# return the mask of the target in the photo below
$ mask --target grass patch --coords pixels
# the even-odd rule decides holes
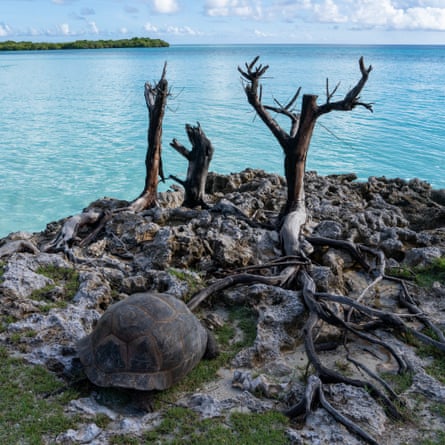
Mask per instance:
[[[9,324],[13,323],[17,321],[17,318],[11,315],[5,314],[1,314],[0,317],[0,333],[5,332]]]
[[[173,268],[169,268],[167,271],[169,274],[175,277],[179,280],[185,282],[188,288],[188,292],[184,297],[184,301],[187,303],[193,295],[205,287],[206,283],[201,277],[198,272],[194,272]]]
[[[441,403],[433,403],[431,407],[431,412],[445,419],[445,404]]]
[[[40,308],[42,312],[46,313],[51,309],[57,307],[62,308],[66,307],[67,302],[72,300],[76,293],[79,287],[79,275],[76,270],[69,268],[63,268],[50,265],[39,267],[36,271],[37,274],[43,275],[53,280],[54,284],[50,284],[41,289],[36,290],[31,294],[30,299],[37,301],[48,302]],[[61,291],[56,292],[56,288],[61,289]]]
[[[410,268],[405,267],[393,268],[388,271],[389,274],[400,278],[414,281],[418,286],[426,288],[431,288],[434,282],[439,282],[445,285],[445,257],[441,257],[433,260],[431,264],[425,266]]]
[[[46,443],[45,437],[54,439],[57,435],[75,426],[74,420],[67,417],[63,412],[63,408],[66,403],[78,395],[72,391],[65,391],[57,395],[45,397],[49,394],[56,393],[64,385],[43,367],[27,364],[21,360],[9,357],[5,349],[1,347],[0,355],[0,443],[7,444],[16,444],[20,443],[38,445]]]
[[[234,306],[229,308],[229,321],[234,325],[238,327],[242,332],[242,339],[235,343],[233,347],[236,353],[245,347],[252,345],[256,337],[257,333],[257,318],[255,312],[250,308],[246,306]]]
[[[445,432],[441,431],[435,431],[434,433],[435,437],[433,438],[425,439],[418,444],[420,445],[445,445]]]
[[[386,382],[390,383],[394,391],[399,394],[405,391],[411,387],[413,383],[413,376],[411,372],[397,373],[385,372],[380,375]]]
[[[432,359],[431,363],[424,368],[426,372],[443,384],[445,384],[445,355],[443,352],[431,345],[425,344],[417,340],[417,352],[420,357],[425,358],[430,358]],[[437,340],[435,333],[429,330],[425,330],[425,334],[429,336],[433,339]]]
[[[272,411],[260,414],[244,413],[233,413],[226,419],[209,419],[201,420],[196,413],[188,409],[180,407],[173,407],[165,412],[163,419],[158,427],[151,431],[143,434],[142,443],[147,444],[152,443],[178,445],[182,444],[205,445],[209,444],[216,445],[232,444],[249,445],[274,445],[289,444],[290,440],[286,436],[285,430],[288,425],[288,420],[284,415]],[[121,442],[110,442],[116,444]]]

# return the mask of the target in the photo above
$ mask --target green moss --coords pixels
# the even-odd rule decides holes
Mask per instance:
[[[390,269],[387,274],[404,279],[412,280],[421,287],[430,288],[434,282],[439,282],[445,285],[445,256],[434,260],[427,266],[416,267],[412,268],[402,267]]]
[[[399,394],[405,391],[411,387],[413,383],[413,376],[411,372],[396,373],[385,372],[380,375],[386,382],[390,383],[395,392]]]
[[[141,443],[139,438],[133,437],[129,435],[117,435],[109,439],[109,441],[110,445],[140,445]]]
[[[3,279],[3,273],[4,275],[5,267],[6,263],[2,261],[0,261],[0,283]]]
[[[1,316],[0,314],[0,333],[5,332],[9,324],[16,322],[18,320],[14,316],[6,314],[2,314]]]
[[[205,281],[201,277],[198,272],[192,272],[187,270],[183,270],[174,268],[169,268],[167,271],[169,274],[177,278],[177,279],[186,283],[188,290],[187,294],[184,297],[184,301],[186,302],[196,293],[205,287],[206,285]]]
[[[417,340],[417,352],[420,357],[427,358],[431,358],[431,363],[424,368],[426,372],[443,384],[445,384],[445,354],[441,351],[431,345],[425,344]],[[436,341],[438,339],[434,332],[428,329],[424,333]]]
[[[282,414],[271,411],[263,414],[241,413],[232,413],[229,418],[218,418],[201,420],[196,413],[188,409],[180,407],[173,407],[165,413],[159,426],[153,430],[144,434],[142,443],[147,444],[152,443],[178,445],[182,444],[205,445],[209,444],[216,445],[230,445],[234,444],[247,445],[272,445],[289,444],[290,440],[286,436],[285,430],[288,424],[288,420]]]
[[[445,404],[441,403],[433,403],[431,407],[431,412],[445,419]]]
[[[432,434],[436,437],[432,438],[425,439],[418,444],[421,445],[445,445],[445,432],[441,431],[436,431]]]
[[[256,337],[257,333],[257,318],[254,310],[246,306],[237,307],[236,306],[229,308],[229,321],[240,329],[241,329],[243,336],[242,340],[233,345],[237,352],[245,347],[252,345]]]
[[[50,309],[59,307],[60,308],[66,307],[68,301],[71,301],[75,295],[79,287],[79,275],[77,271],[73,269],[56,267],[52,265],[39,267],[36,271],[36,273],[43,275],[53,280],[54,284],[50,284],[33,292],[30,297],[32,300],[48,302],[47,304],[41,305],[40,309],[43,313],[47,313]],[[54,291],[56,286],[64,290],[55,295]]]
[[[430,265],[421,268],[417,268],[416,272],[416,282],[419,286],[424,287],[430,288],[434,282],[439,282],[445,285],[445,257],[435,259]]]
[[[65,391],[60,393],[63,383],[59,381],[43,367],[28,365],[21,360],[9,357],[6,351],[2,348],[0,364],[0,443],[9,444],[17,443],[30,444],[43,444],[48,442],[43,437],[50,437],[54,440],[57,435],[75,426],[74,421],[65,415],[63,409],[65,404],[76,396],[75,392]]]

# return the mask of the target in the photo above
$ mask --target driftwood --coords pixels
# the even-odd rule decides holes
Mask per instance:
[[[185,126],[189,141],[192,145],[192,150],[189,150],[175,139],[170,144],[174,149],[188,160],[188,167],[186,179],[182,180],[173,175],[169,177],[183,186],[185,191],[183,206],[192,208],[197,206],[208,207],[204,200],[206,182],[209,166],[213,156],[214,149],[210,141],[206,136],[199,123],[195,127],[188,124]]]
[[[34,254],[39,253],[39,249],[31,241],[25,240],[15,240],[4,243],[0,248],[0,258],[12,255],[13,253],[24,252],[30,252]]]
[[[44,250],[48,252],[60,252],[58,251],[68,252],[72,246],[74,242],[79,242],[82,240],[78,237],[78,233],[81,228],[85,226],[92,226],[99,223],[101,229],[105,223],[104,221],[101,225],[100,220],[105,218],[105,213],[102,211],[97,209],[91,208],[79,214],[69,217],[65,222],[54,240],[46,246]],[[97,226],[93,233],[94,234],[98,233]]]
[[[149,208],[155,205],[157,196],[158,178],[160,177],[164,181],[161,153],[162,143],[162,126],[168,94],[168,82],[166,78],[166,71],[167,65],[165,62],[161,78],[155,86],[146,81],[144,94],[149,116],[149,123],[147,135],[148,144],[145,162],[146,170],[145,186],[140,196],[130,204],[130,208],[135,211],[141,211]]]

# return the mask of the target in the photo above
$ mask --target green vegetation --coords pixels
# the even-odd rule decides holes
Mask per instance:
[[[5,268],[5,262],[1,261],[0,262],[0,281],[2,281],[3,276]]]
[[[436,431],[434,432],[435,438],[433,439],[426,439],[419,443],[419,445],[445,445],[445,432],[441,431]]]
[[[58,43],[22,41],[18,42],[10,40],[2,42],[0,42],[0,51],[19,51],[42,50],[54,50],[77,49],[93,49],[116,48],[140,48],[169,47],[168,43],[160,39],[153,39],[141,37],[135,37],[130,39],[110,40],[79,40],[72,42]]]
[[[25,364],[22,360],[9,357],[5,348],[0,347],[0,443],[7,444],[20,443],[37,445],[47,443],[44,438],[49,436],[53,439],[59,434],[75,426],[75,420],[65,416],[63,409],[67,402],[78,395],[69,391],[59,392],[64,384],[59,381],[43,367]],[[57,394],[53,396],[47,394]]]
[[[444,353],[433,347],[429,346],[421,345],[418,350],[419,355],[425,357],[432,357],[432,361],[429,365],[425,366],[425,371],[430,375],[436,379],[443,384],[445,384],[445,357]]]
[[[205,281],[201,277],[198,272],[194,272],[173,268],[169,268],[167,271],[170,275],[176,277],[178,280],[183,281],[187,284],[188,290],[187,294],[184,296],[184,300],[186,303],[190,300],[193,295],[205,287]]]
[[[48,304],[40,308],[44,313],[55,307],[65,307],[67,301],[71,301],[78,289],[79,285],[79,274],[75,269],[58,267],[50,265],[39,267],[36,271],[36,273],[43,275],[54,281],[54,284],[50,284],[40,289],[35,291],[31,294],[30,298],[36,301],[46,301]],[[56,287],[60,291],[56,292]]]
[[[177,445],[182,444],[205,445],[209,444],[218,445],[230,444],[251,445],[256,445],[260,443],[264,445],[272,445],[289,444],[290,442],[285,433],[288,421],[284,415],[272,411],[262,414],[240,413],[232,413],[228,419],[209,419],[201,420],[196,413],[188,409],[180,407],[173,407],[166,411],[161,422],[155,429],[144,434],[141,440],[126,436],[115,436],[109,443],[115,445],[129,445],[138,443],[149,444],[153,443]]]
[[[398,394],[402,393],[411,387],[413,383],[413,376],[411,372],[397,373],[385,372],[381,374],[382,378],[389,383],[390,383],[394,391]]]
[[[434,260],[432,263],[427,266],[420,266],[412,269],[404,268],[390,269],[389,274],[400,278],[412,280],[419,286],[428,288],[431,287],[434,282],[439,282],[445,285],[445,256]]]
[[[431,359],[431,363],[424,368],[427,373],[445,385],[445,357],[444,353],[432,345],[425,344],[411,334],[409,333],[405,333],[401,336],[407,343],[417,348],[417,354],[421,357]],[[436,340],[437,340],[437,336],[431,330],[427,329],[424,334]]]

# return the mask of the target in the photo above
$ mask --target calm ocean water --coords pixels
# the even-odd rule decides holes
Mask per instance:
[[[147,113],[143,92],[145,81],[158,81],[165,61],[171,94],[164,122],[163,151],[165,173],[185,177],[186,161],[168,145],[174,137],[188,147],[184,124],[199,122],[216,149],[210,170],[227,173],[250,167],[282,173],[282,154],[277,142],[252,111],[245,98],[237,68],[260,54],[260,62],[270,66],[263,90],[263,102],[272,103],[275,98],[283,103],[290,99],[300,85],[303,93],[319,95],[319,104],[325,100],[326,77],[332,87],[340,80],[338,99],[359,80],[358,58],[362,55],[374,69],[362,94],[362,101],[374,103],[374,114],[362,108],[346,113],[334,112],[319,119],[308,156],[308,169],[324,174],[354,172],[363,180],[371,176],[401,177],[406,179],[417,177],[429,181],[435,188],[445,188],[443,170],[445,163],[445,46],[380,46],[234,45],[230,46],[174,46],[163,49],[138,49],[0,53],[0,237],[17,230],[35,231],[44,229],[46,223],[78,212],[96,198],[107,196],[131,200],[142,191],[145,172]],[[283,119],[282,124],[287,129],[290,122]]]

